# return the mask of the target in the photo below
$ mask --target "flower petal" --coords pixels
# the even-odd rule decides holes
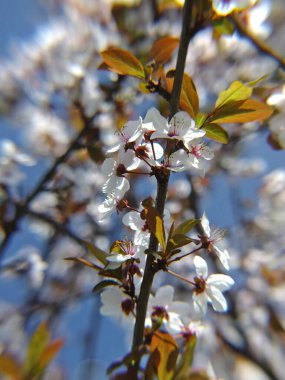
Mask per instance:
[[[208,268],[207,264],[205,260],[199,256],[195,256],[194,259],[194,263],[196,270],[197,275],[200,277],[207,278],[208,274]]]

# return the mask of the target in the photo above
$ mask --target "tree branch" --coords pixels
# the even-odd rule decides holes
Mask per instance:
[[[147,309],[148,301],[155,272],[153,265],[154,258],[152,252],[157,251],[158,243],[154,235],[151,233],[149,248],[150,253],[147,258],[143,279],[137,305],[136,316],[136,320],[134,329],[133,344],[133,349],[139,346],[143,343],[144,333],[144,328]],[[187,52],[190,39],[194,32],[190,28],[192,1],[190,0],[186,0],[183,9],[183,22],[177,61],[173,89],[170,101],[170,119],[179,109],[179,101],[184,71]],[[156,176],[157,186],[156,207],[159,213],[163,216],[170,174],[168,170],[163,177]],[[136,363],[137,367],[140,363]]]
[[[244,26],[240,19],[237,15],[233,15],[231,18],[234,24],[236,29],[241,36],[243,36],[252,42],[253,44],[260,52],[265,54],[269,56],[279,63],[279,64],[284,70],[285,68],[285,58],[283,57],[279,54],[262,40],[261,40]]]

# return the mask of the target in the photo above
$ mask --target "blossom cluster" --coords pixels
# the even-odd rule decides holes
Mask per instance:
[[[118,134],[119,141],[107,150],[107,154],[112,156],[105,160],[102,166],[102,172],[107,177],[102,190],[106,197],[103,203],[99,205],[98,210],[102,221],[115,210],[119,212],[127,208],[127,212],[123,217],[123,222],[133,233],[133,238],[117,241],[110,247],[110,253],[107,257],[107,270],[113,270],[120,267],[124,268],[125,280],[120,286],[112,286],[104,290],[101,295],[102,302],[101,313],[105,315],[112,315],[134,324],[136,312],[136,298],[139,293],[151,230],[146,220],[144,208],[137,209],[130,206],[125,194],[130,188],[130,183],[127,177],[128,174],[155,176],[162,171],[179,172],[190,170],[194,170],[203,175],[206,169],[205,162],[213,158],[213,152],[204,140],[205,131],[196,127],[195,123],[187,113],[182,111],[176,113],[170,121],[163,117],[156,108],[151,108],[144,118],[128,122]],[[208,275],[208,267],[206,262],[200,255],[195,255],[194,259],[195,275],[193,281],[188,281],[194,288],[192,293],[194,310],[185,302],[173,302],[174,288],[169,285],[158,288],[155,297],[151,297],[148,306],[146,325],[158,320],[164,323],[166,328],[171,332],[185,329],[190,320],[191,311],[195,318],[202,318],[206,314],[208,302],[213,305],[214,310],[221,312],[227,310],[227,303],[222,293],[233,285],[234,281],[229,275],[217,274]],[[198,236],[201,250],[205,250],[217,257],[224,268],[229,271],[229,252],[218,243],[224,236],[224,231],[210,228],[208,219],[204,213],[200,222],[203,234]],[[163,221],[165,227],[169,234],[171,223],[170,214],[165,210]],[[162,258],[159,253],[153,253],[158,261]],[[116,154],[115,158],[111,157]]]

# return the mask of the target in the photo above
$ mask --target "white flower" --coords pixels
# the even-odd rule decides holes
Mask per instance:
[[[101,297],[102,305],[100,309],[100,312],[102,315],[114,317],[124,324],[133,324],[135,320],[132,312],[135,306],[133,302],[120,288],[116,287],[109,287],[101,293]]]
[[[141,116],[138,120],[134,121],[130,121],[119,131],[118,136],[120,141],[116,144],[107,150],[107,153],[113,153],[123,148],[127,151],[128,144],[138,142],[142,136],[143,132],[142,125],[142,119]]]
[[[155,132],[151,135],[151,139],[156,139],[160,138],[165,139],[173,139],[182,141],[187,146],[189,142],[194,139],[202,137],[205,135],[205,131],[197,129],[195,126],[195,122],[185,111],[180,111],[174,115],[170,122],[163,125],[161,124],[158,125]]]
[[[2,139],[0,142],[0,161],[2,164],[3,160],[6,160],[16,162],[20,164],[28,166],[32,166],[36,163],[34,159],[30,156],[24,153],[18,148],[16,146],[11,140],[6,139]]]
[[[102,189],[103,193],[109,194],[113,192],[117,197],[123,197],[126,191],[130,188],[128,180],[124,177],[125,171],[136,169],[140,163],[139,159],[135,157],[133,151],[124,151],[120,150],[117,161],[112,158],[107,158],[104,162],[102,166],[102,172],[107,176],[107,180]]]
[[[136,245],[140,245],[146,247],[147,247],[149,242],[150,232],[147,226],[146,220],[142,219],[141,216],[140,212],[132,211],[130,211],[123,216],[122,220],[123,224],[127,226],[134,231],[135,231],[134,240],[134,244]]]
[[[227,311],[227,302],[225,298],[222,293],[223,291],[227,290],[234,284],[234,280],[229,276],[221,274],[213,274],[208,277],[208,269],[206,261],[199,256],[195,256],[194,260],[194,264],[196,269],[197,277],[194,278],[196,288],[193,293],[192,297],[193,297],[194,308],[196,312],[200,315],[205,315],[207,310],[207,302],[211,303],[215,311],[222,312]]]
[[[146,256],[144,252],[145,251],[145,247],[144,246],[134,245],[134,243],[130,240],[125,239],[127,240],[118,240],[113,244],[111,252],[111,255],[106,258],[109,263],[107,267],[109,268],[107,269],[115,269],[119,267],[126,261],[132,259],[137,259],[141,262],[145,261]]]
[[[253,0],[213,0],[212,5],[213,8],[216,13],[223,16],[227,15],[234,11],[235,9],[240,10],[251,6],[255,1]]]
[[[194,142],[196,143],[190,143],[188,147],[189,151],[188,157],[190,165],[197,169],[201,170],[203,175],[205,174],[205,164],[204,160],[211,160],[214,156],[212,149],[211,149],[204,143],[200,143]]]
[[[229,270],[229,264],[228,262],[230,258],[228,251],[226,249],[222,249],[219,244],[219,241],[223,239],[225,235],[226,231],[221,229],[210,229],[209,222],[205,213],[203,213],[203,215],[201,219],[201,225],[203,229],[204,233],[204,236],[200,237],[205,246],[208,250],[213,252],[215,253],[226,270]]]
[[[150,296],[147,313],[146,325],[151,325],[151,317],[157,316],[156,317],[164,319],[164,325],[167,330],[172,333],[181,331],[183,324],[183,319],[189,317],[191,310],[191,306],[187,303],[173,300],[174,296],[174,289],[171,285],[166,285],[159,288],[154,296]]]
[[[99,205],[97,209],[99,216],[98,221],[101,222],[107,218],[113,211],[119,209],[120,202],[122,201],[122,197],[121,193],[117,194],[113,192],[112,193],[108,195],[104,202]],[[129,188],[129,184],[126,180],[122,185],[121,192],[123,195]]]
[[[167,125],[167,119],[163,117],[160,113],[156,108],[152,107],[148,111],[144,119],[143,129],[146,133],[149,132],[151,133],[156,131],[157,130],[163,130]]]

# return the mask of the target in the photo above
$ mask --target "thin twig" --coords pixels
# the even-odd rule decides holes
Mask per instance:
[[[86,133],[90,128],[93,121],[93,117],[89,118],[86,118],[80,106],[79,107],[80,112],[84,121],[84,127],[75,137],[71,142],[68,147],[66,151],[59,157],[56,160],[40,181],[38,184],[22,203],[22,207],[16,207],[15,215],[13,219],[6,224],[10,227],[7,232],[1,243],[0,248],[0,258],[2,254],[3,256],[4,251],[10,240],[14,232],[17,231],[20,220],[25,216],[25,212],[29,209],[29,206],[36,196],[43,190],[45,186],[54,176],[59,165],[66,161],[68,157],[77,147],[80,140]]]

